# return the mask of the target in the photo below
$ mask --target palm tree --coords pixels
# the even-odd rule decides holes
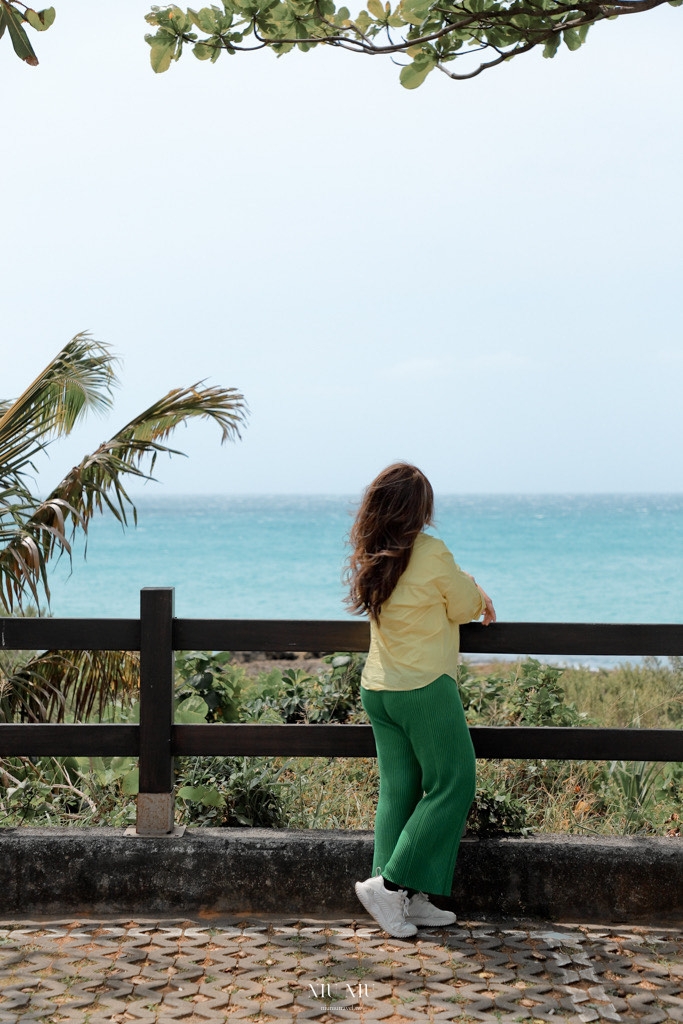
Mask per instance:
[[[238,439],[247,414],[245,398],[234,388],[208,387],[202,382],[172,391],[141,413],[72,469],[43,500],[35,496],[29,483],[36,457],[52,442],[69,434],[77,423],[91,411],[102,412],[112,407],[112,392],[117,383],[115,360],[107,346],[82,333],[75,336],[15,401],[0,401],[0,614],[32,614],[27,601],[39,606],[42,598],[50,601],[49,568],[61,554],[71,558],[73,537],[79,532],[86,535],[94,514],[109,511],[125,526],[138,515],[125,486],[127,478],[150,480],[158,453],[181,454],[166,443],[177,426],[193,418],[211,419],[219,426],[222,442]],[[0,662],[0,720],[62,718],[68,703],[75,717],[87,716],[97,707],[100,717],[108,704],[137,686],[137,656],[129,652],[50,652],[39,653],[27,661],[13,656]]]

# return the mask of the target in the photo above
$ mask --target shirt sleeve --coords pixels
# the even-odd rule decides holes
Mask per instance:
[[[442,550],[439,554],[439,573],[436,581],[445,601],[447,618],[454,623],[463,624],[478,618],[482,615],[485,609],[485,601],[476,585],[470,577],[463,572],[454,560],[452,554],[444,545]]]

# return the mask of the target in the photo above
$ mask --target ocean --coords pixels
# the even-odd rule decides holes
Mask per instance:
[[[51,611],[54,616],[133,617],[139,613],[139,590],[145,586],[174,586],[176,613],[179,617],[344,619],[342,568],[347,553],[346,540],[357,498],[338,496],[266,496],[160,497],[145,495],[137,498],[138,526],[123,530],[111,515],[92,521],[86,559],[77,543],[71,573],[64,557],[53,573]],[[435,533],[449,545],[461,567],[472,573],[492,596],[500,621],[683,622],[683,495],[460,495],[437,497]]]

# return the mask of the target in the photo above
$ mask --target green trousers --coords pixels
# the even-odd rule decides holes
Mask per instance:
[[[439,895],[450,895],[460,839],[475,792],[475,756],[456,683],[450,676],[443,675],[424,688],[405,691],[373,691],[362,688],[362,702],[371,722],[376,744],[380,778],[380,790],[376,816],[373,870],[399,886]]]

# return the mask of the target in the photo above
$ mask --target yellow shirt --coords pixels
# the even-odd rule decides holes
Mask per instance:
[[[362,676],[362,685],[369,690],[408,690],[424,687],[445,673],[454,677],[457,669],[459,650],[459,625],[479,617],[485,609],[484,600],[474,582],[458,567],[445,543],[422,532],[417,538],[407,567],[390,597],[382,607],[379,624],[371,620],[371,639],[368,658]]]

